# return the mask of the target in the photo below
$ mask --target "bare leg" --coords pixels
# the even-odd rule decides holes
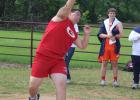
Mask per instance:
[[[31,76],[30,78],[29,87],[29,91],[30,97],[34,97],[32,98],[36,97],[39,87],[41,84],[43,80],[43,78],[38,78]]]
[[[51,74],[51,77],[55,85],[56,89],[56,100],[66,100],[66,75],[58,73],[54,74]]]
[[[117,81],[118,73],[118,63],[115,61],[111,61],[111,66],[112,64],[113,69],[114,81]]]
[[[101,67],[101,74],[102,80],[105,80],[106,72],[107,64],[108,62],[107,61],[103,61]]]

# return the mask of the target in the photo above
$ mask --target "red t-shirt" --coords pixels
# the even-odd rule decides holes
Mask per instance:
[[[46,28],[44,35],[37,49],[37,53],[39,53],[49,57],[56,57],[54,58],[64,57],[64,56],[70,47],[73,42],[77,39],[77,34],[74,28],[74,24],[68,19],[66,20],[65,20],[61,22],[56,22],[50,21],[47,27]]]

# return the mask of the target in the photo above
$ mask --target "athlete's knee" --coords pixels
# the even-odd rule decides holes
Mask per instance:
[[[60,74],[52,74],[51,77],[55,85],[56,89],[62,89],[66,87],[66,75]]]
[[[113,68],[117,68],[118,66],[117,62],[116,61],[112,61],[111,63]]]
[[[119,66],[116,65],[112,66],[114,69],[118,69],[118,67]]]
[[[30,82],[29,89],[31,91],[36,91],[38,88],[38,86],[31,83]]]
[[[102,64],[103,65],[101,66],[106,68],[107,66],[107,62],[103,62]]]
[[[66,81],[63,80],[57,83],[58,88],[59,87],[65,88],[66,86]]]
[[[31,77],[30,80],[29,85],[29,89],[34,91],[38,89],[42,81],[42,79],[39,79]]]
[[[60,81],[56,83],[56,87],[57,91],[64,91],[66,88],[66,81],[62,80],[64,81]]]
[[[36,96],[38,92],[38,87],[37,87],[34,85],[30,85],[29,88],[29,92],[30,96],[34,98],[35,97],[36,98]],[[34,100],[34,99],[33,98],[33,100]],[[37,100],[38,100],[39,99],[37,99]],[[35,100],[36,100],[36,99],[35,99]]]

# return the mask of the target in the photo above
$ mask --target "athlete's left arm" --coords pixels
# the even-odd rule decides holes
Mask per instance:
[[[124,35],[123,28],[122,22],[121,24],[120,22],[117,26],[118,30],[119,30],[119,34],[115,36],[115,37],[119,39],[120,38]]]
[[[82,40],[78,37],[74,43],[75,43],[78,48],[83,49],[84,49],[88,46],[89,36],[91,32],[91,29],[89,25],[85,25],[83,29],[84,31],[84,35]]]

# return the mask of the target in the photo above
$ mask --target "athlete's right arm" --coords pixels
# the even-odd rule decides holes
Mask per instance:
[[[52,19],[52,21],[57,22],[58,22],[62,21],[66,19],[70,13],[73,6],[75,2],[75,0],[67,0],[66,4],[61,8],[59,10],[56,15],[56,17],[55,15]]]

